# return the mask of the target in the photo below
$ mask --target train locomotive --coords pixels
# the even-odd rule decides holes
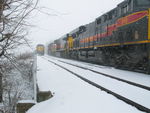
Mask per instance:
[[[88,24],[80,26],[58,39],[48,45],[48,54],[54,56],[73,59],[97,63],[103,65],[112,66],[118,68],[120,68],[148,73],[150,73],[150,0],[125,0],[116,6],[117,7],[95,19],[96,20]]]
[[[45,51],[45,48],[43,44],[38,44],[36,47],[36,53],[41,56],[44,55]]]

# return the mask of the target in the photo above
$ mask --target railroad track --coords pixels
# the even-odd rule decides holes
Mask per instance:
[[[108,74],[97,71],[93,70],[94,69],[89,69],[89,68],[77,65],[70,63],[60,60],[57,59],[57,61],[70,65],[80,68],[91,71],[92,72],[96,73],[100,75],[104,75],[103,76],[111,78],[119,81],[124,82],[137,87],[142,88],[146,90],[150,91],[150,87],[148,86],[143,85],[138,83],[135,83],[135,82],[123,79],[122,79],[118,77],[113,76]],[[56,60],[55,58],[54,60]]]
[[[123,101],[131,105],[136,107],[138,109],[145,112],[150,113],[150,111],[149,107],[146,107],[142,105],[141,104],[134,101],[113,91],[111,89],[105,88],[105,87],[90,80],[75,72],[69,69],[62,65],[51,60],[45,59],[52,63],[71,73],[77,77],[90,84],[110,94]],[[109,78],[122,82],[123,82],[130,85],[140,88],[141,88],[148,91],[148,92],[150,91],[150,87],[145,86],[140,84],[125,80],[119,78],[103,73],[97,71],[84,67],[73,64],[59,60],[56,61],[58,61],[65,64],[69,65],[85,70],[87,70],[92,72],[103,76]]]

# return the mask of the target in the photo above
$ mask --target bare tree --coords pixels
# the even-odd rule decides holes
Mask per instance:
[[[3,107],[4,108],[0,109],[0,113],[3,111],[3,113],[15,113],[16,107],[18,100],[31,99],[31,101],[34,97],[33,92],[34,92],[33,87],[34,86],[32,72],[33,53],[25,53],[18,56],[10,58],[7,58],[11,61],[6,60],[0,61],[0,65],[4,66],[1,69],[1,70],[3,77]]]
[[[12,97],[9,92],[12,92],[12,84],[4,84],[6,85],[5,87],[3,83],[2,85],[2,78],[5,78],[9,72],[11,72],[12,69],[17,68],[17,62],[15,62],[13,54],[11,51],[21,45],[24,44],[28,43],[26,37],[26,36],[28,33],[26,27],[29,26],[27,22],[27,20],[31,12],[36,8],[38,1],[39,0],[0,0],[0,104],[2,100],[2,91],[5,89],[3,88],[7,89],[8,92],[8,97]],[[10,106],[9,109],[5,110],[6,111],[0,110],[1,111],[10,113],[11,110],[11,113],[15,112],[14,111],[14,106],[19,98],[20,98],[21,93],[22,92],[18,90],[20,89],[16,89],[14,93],[13,98],[8,98]],[[9,60],[12,63],[8,63]],[[18,69],[19,71],[19,68]],[[6,87],[7,85],[7,88]]]
[[[28,26],[27,21],[26,21],[29,14],[35,9],[38,2],[38,0],[3,0],[2,3],[1,13],[0,34],[0,57],[4,56],[8,53],[10,52],[8,51],[17,47],[22,44],[26,43],[26,41],[25,37],[27,33],[27,29],[26,31],[25,27]]]

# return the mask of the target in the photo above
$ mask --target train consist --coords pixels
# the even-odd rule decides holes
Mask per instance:
[[[45,51],[45,48],[43,44],[38,44],[36,47],[36,53],[41,56],[44,55]]]
[[[125,0],[116,6],[117,7],[95,19],[95,21],[85,25],[83,25],[77,28],[58,39],[48,45],[48,54],[54,56],[68,58],[90,62],[99,63],[97,64],[112,66],[126,69],[131,70],[136,70],[145,72],[150,74],[150,0]]]

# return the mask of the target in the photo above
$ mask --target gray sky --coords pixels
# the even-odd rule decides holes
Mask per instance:
[[[49,42],[59,38],[63,35],[82,25],[89,23],[95,20],[95,18],[99,17],[99,16],[117,6],[117,4],[123,1],[124,0],[40,0],[38,7],[44,13],[42,13],[35,11],[34,12],[30,18],[31,24],[37,26],[32,28],[31,27],[29,34],[29,38],[33,43],[34,46],[40,43],[43,44],[45,44]]]

